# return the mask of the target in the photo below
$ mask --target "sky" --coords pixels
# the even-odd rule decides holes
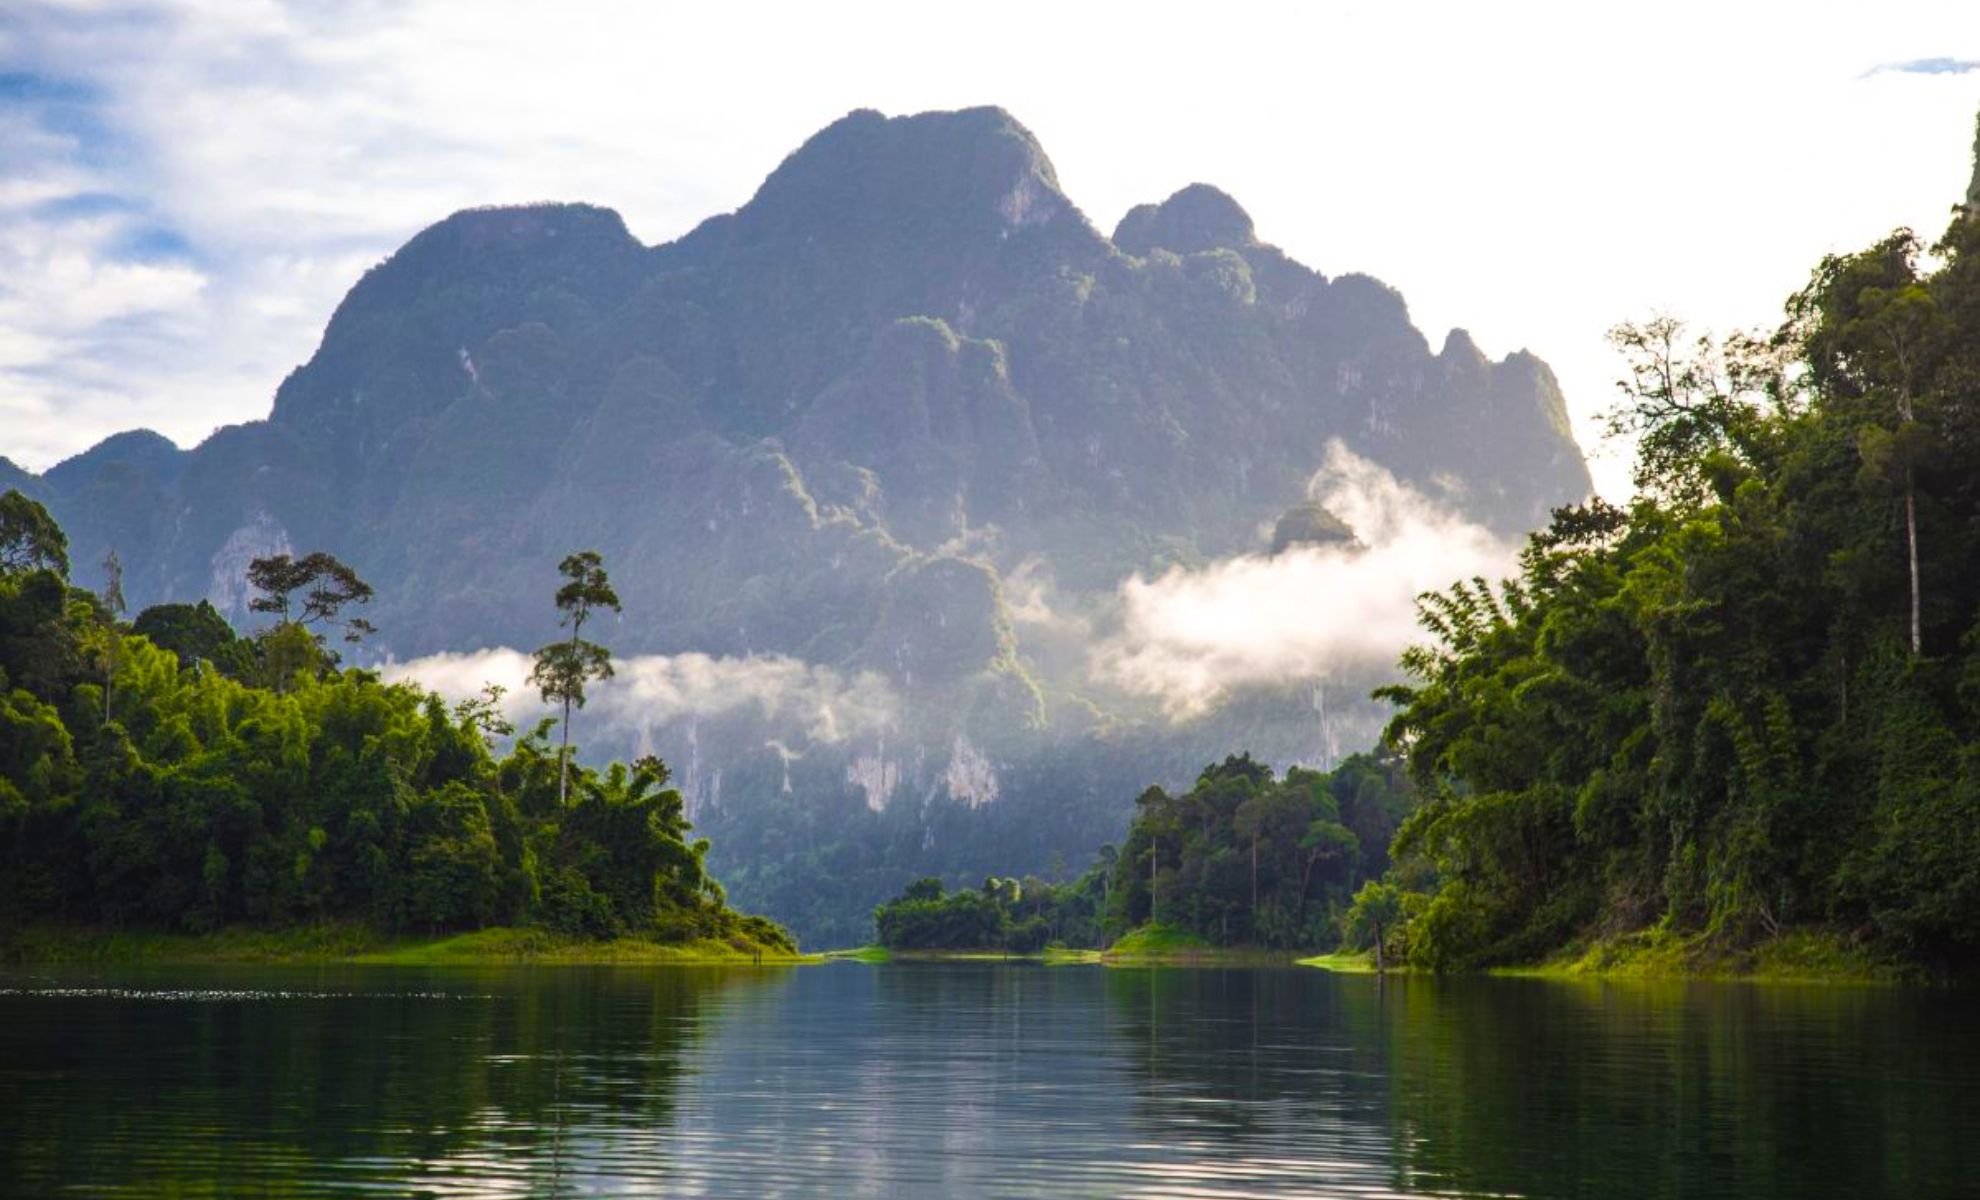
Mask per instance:
[[[1599,447],[1595,429],[1620,370],[1602,335],[1615,322],[1671,312],[1704,331],[1768,325],[1823,253],[1861,248],[1900,224],[1936,236],[1965,187],[1980,96],[1980,4],[1957,2],[1599,5],[1136,3],[860,4],[322,3],[10,0],[0,11],[0,454],[38,471],[118,430],[146,426],[190,446],[220,425],[266,416],[279,381],[312,353],[332,309],[358,276],[423,227],[464,206],[577,199],[616,208],[643,241],[662,242],[746,201],[765,175],[809,134],[855,107],[897,113],[992,103],[1008,108],[1041,139],[1069,196],[1105,231],[1130,207],[1199,180],[1221,186],[1248,209],[1261,237],[1329,275],[1362,270],[1399,287],[1433,345],[1461,325],[1494,357],[1527,347],[1554,364],[1602,491],[1626,492],[1627,449]]]

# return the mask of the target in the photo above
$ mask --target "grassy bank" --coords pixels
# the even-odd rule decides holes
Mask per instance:
[[[1682,936],[1654,930],[1575,947],[1539,964],[1497,969],[1495,974],[1537,977],[1637,979],[1681,979],[1787,983],[1893,983],[1925,981],[1926,973],[1917,966],[1880,953],[1840,933],[1831,930],[1802,929],[1744,947],[1698,935]]]
[[[1261,966],[1286,965],[1293,961],[1292,953],[1252,947],[1218,947],[1191,933],[1166,925],[1145,925],[1129,932],[1105,950],[1077,949],[1055,946],[1036,952],[1008,952],[997,950],[905,950],[873,945],[829,952],[823,957],[871,963],[896,962],[1030,962],[1057,965],[1082,964],[1128,966],[1176,965],[1195,966]]]
[[[1114,965],[1261,966],[1288,965],[1295,960],[1294,952],[1247,946],[1217,946],[1194,934],[1170,925],[1149,924],[1138,927],[1119,938],[1099,956],[1102,962]]]
[[[1495,967],[1484,973],[1501,976],[1540,978],[1836,984],[1886,984],[1928,981],[1928,974],[1917,966],[1880,954],[1841,933],[1827,930],[1795,930],[1756,945],[1736,946],[1697,935],[1681,936],[1653,930],[1571,947],[1544,961],[1532,964]],[[1366,952],[1345,952],[1300,959],[1300,965],[1353,974],[1373,974],[1372,957]],[[1418,968],[1391,965],[1389,973],[1417,973]]]
[[[1343,974],[1376,974],[1372,953],[1364,951],[1338,951],[1326,954],[1296,959],[1297,965],[1322,969]],[[1410,973],[1415,969],[1390,962],[1385,969],[1389,974]]]
[[[1222,965],[1243,966],[1285,965],[1292,961],[1291,953],[1251,947],[1217,947],[1190,933],[1168,926],[1142,926],[1123,936],[1106,950],[1078,949],[1055,946],[1036,952],[1019,953],[996,950],[903,950],[874,945],[828,952],[826,958],[872,963],[895,962],[1029,962],[1056,965],[1080,964],[1130,966],[1169,965],[1210,966]]]
[[[594,964],[789,964],[817,959],[757,944],[749,939],[664,942],[634,937],[605,940],[577,938],[537,929],[495,928],[444,936],[389,935],[357,924],[327,924],[274,930],[230,928],[205,935],[38,927],[0,935],[0,962],[50,964],[356,963],[442,966],[505,964],[579,965]]]

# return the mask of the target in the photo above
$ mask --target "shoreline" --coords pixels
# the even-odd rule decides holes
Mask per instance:
[[[230,928],[204,934],[127,931],[39,926],[0,935],[0,963],[9,966],[156,965],[219,965],[223,964],[457,966],[498,965],[592,966],[598,965],[783,966],[817,963],[822,957],[763,946],[744,938],[663,942],[645,938],[586,939],[532,928],[498,927],[453,934],[419,935],[388,934],[360,925],[328,924],[279,929]]]
[[[1357,975],[1377,975],[1368,951],[1319,953],[1188,943],[1166,937],[1125,937],[1107,950],[1054,948],[1025,953],[990,950],[892,950],[875,945],[821,952],[792,953],[738,938],[663,942],[637,936],[598,940],[521,927],[499,927],[454,934],[422,935],[388,934],[360,924],[330,923],[281,929],[229,928],[205,934],[36,926],[0,934],[0,966],[164,965],[641,966],[794,966],[839,961],[867,963],[1023,963],[1049,966],[1164,967],[1297,967]],[[1484,976],[1582,982],[1733,983],[1862,986],[1928,985],[1945,982],[1923,967],[1879,956],[1831,931],[1802,930],[1744,949],[1728,949],[1699,938],[1647,932],[1568,948],[1540,962],[1450,972],[1453,977]],[[1434,975],[1422,966],[1391,964],[1385,975]]]
[[[1521,978],[1579,982],[1714,983],[1832,986],[1927,986],[1955,981],[1937,977],[1925,967],[1884,956],[1831,929],[1793,930],[1755,946],[1731,948],[1703,937],[1647,932],[1568,947],[1539,962],[1448,972],[1449,977]],[[971,950],[894,950],[876,945],[826,952],[825,959],[865,962],[999,962],[1062,965],[1213,967],[1300,967],[1353,975],[1378,975],[1368,951],[1336,951],[1316,954],[1251,947],[1220,947],[1179,939],[1162,930],[1150,937],[1137,930],[1106,950],[1053,949],[1030,953]],[[1391,964],[1382,975],[1431,977],[1438,973],[1407,962]]]
[[[1122,967],[1158,966],[1209,967],[1289,967],[1297,964],[1299,952],[1248,947],[1187,946],[1156,949],[1103,950],[1058,948],[1035,952],[1006,952],[995,950],[890,950],[877,944],[822,953],[825,960],[867,963],[1028,963],[1052,966],[1087,965]]]
[[[1882,956],[1833,931],[1804,928],[1749,947],[1729,948],[1699,935],[1683,936],[1651,931],[1566,947],[1542,961],[1450,972],[1450,977],[1483,976],[1581,982],[1719,983],[1831,986],[1918,986],[1944,982],[1922,966]],[[1369,952],[1336,952],[1299,959],[1300,965],[1345,974],[1376,974]],[[1388,967],[1388,975],[1432,975],[1436,972],[1404,963]]]

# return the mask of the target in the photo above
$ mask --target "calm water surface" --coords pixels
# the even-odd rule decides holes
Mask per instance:
[[[1339,977],[1313,971],[841,963],[793,970],[276,968],[17,970],[0,973],[0,1193],[114,1195],[1242,1196],[1945,1197],[1980,1194],[1980,1026],[1971,994],[1896,990]]]

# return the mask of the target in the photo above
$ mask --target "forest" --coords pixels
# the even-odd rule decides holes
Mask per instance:
[[[1755,945],[1794,930],[1816,930],[1920,964],[1971,965],[1980,949],[1980,542],[1980,219],[1967,207],[1934,245],[1903,229],[1864,251],[1824,258],[1772,334],[1696,339],[1670,318],[1619,328],[1612,337],[1630,365],[1611,427],[1638,437],[1637,496],[1626,509],[1598,502],[1560,510],[1527,544],[1514,579],[1472,580],[1423,599],[1420,618],[1432,638],[1402,658],[1406,680],[1383,693],[1399,706],[1386,739],[1405,758],[1422,801],[1392,845],[1390,950],[1423,967],[1461,969],[1535,960],[1577,942],[1637,933],[1728,946]]]
[[[71,586],[65,536],[36,502],[14,491],[0,497],[0,924],[205,931],[243,923],[268,929],[338,920],[420,935],[515,924],[583,938],[724,939],[740,950],[795,949],[787,933],[768,920],[734,913],[703,864],[709,843],[691,839],[681,796],[655,757],[595,769],[577,765],[568,747],[570,706],[583,706],[583,683],[610,669],[601,649],[580,637],[587,606],[617,603],[595,555],[566,558],[556,604],[570,632],[538,653],[538,681],[548,702],[565,704],[561,744],[552,744],[553,717],[494,752],[512,734],[494,692],[453,706],[410,684],[384,684],[375,672],[341,667],[331,639],[359,640],[372,630],[356,613],[371,592],[357,574],[327,554],[257,560],[249,574],[272,625],[241,638],[210,605],[159,604],[126,623],[114,557],[102,595]]]
[[[1123,844],[1104,846],[1086,871],[1069,883],[991,877],[979,888],[946,893],[939,878],[919,879],[874,913],[879,945],[898,950],[996,950],[1029,954],[1053,945],[1092,949],[1112,944],[1132,929],[1154,926],[1214,945],[1293,949],[1335,945],[1357,889],[1382,875],[1388,864],[1387,846],[1410,805],[1409,785],[1397,765],[1366,754],[1351,756],[1329,773],[1294,767],[1283,776],[1245,754],[1205,768],[1189,790],[1175,797],[1155,786],[1140,794]]]

